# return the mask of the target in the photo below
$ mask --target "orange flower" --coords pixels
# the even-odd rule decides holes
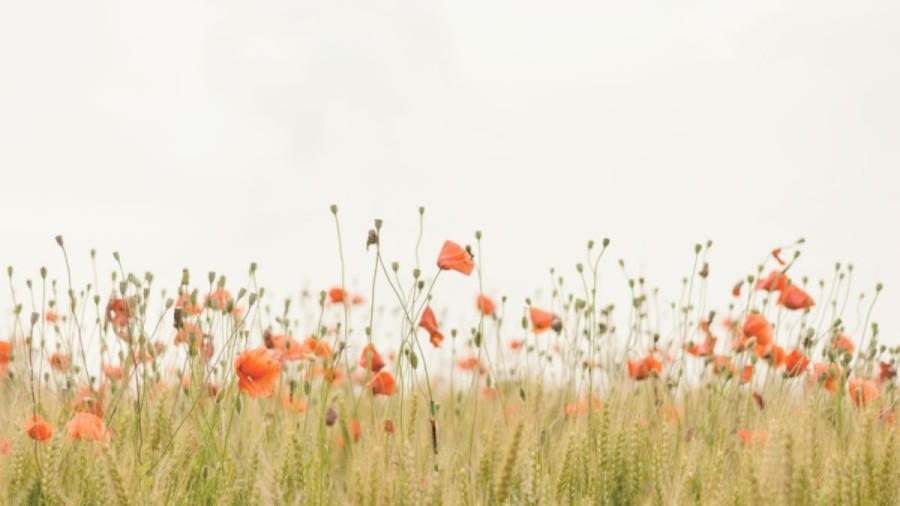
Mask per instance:
[[[40,416],[35,414],[32,419],[26,423],[25,430],[30,438],[37,441],[47,441],[51,438],[54,431],[53,427]]]
[[[127,300],[119,298],[111,298],[108,302],[106,309],[106,317],[108,321],[112,322],[115,327],[119,328],[126,327],[131,316],[131,312]]]
[[[345,301],[347,294],[341,287],[335,287],[330,289],[328,293],[329,301],[332,303],[341,303]]]
[[[273,350],[281,361],[295,361],[304,359],[312,350],[296,341],[292,337],[285,335],[273,335],[271,331],[267,329],[263,336],[265,345],[268,349]]]
[[[669,403],[660,405],[657,412],[665,418],[665,420],[671,423],[677,421],[680,416],[680,413],[678,409],[675,405]]]
[[[767,359],[772,367],[777,369],[778,368],[785,364],[786,354],[783,348],[777,345],[773,345],[768,348],[764,349],[757,347],[756,352],[759,357]]]
[[[308,353],[314,353],[317,357],[325,359],[330,359],[333,353],[329,344],[324,340],[315,338],[314,336],[310,336],[304,341],[304,345]]]
[[[741,381],[743,383],[749,383],[752,379],[754,371],[754,366],[749,364],[745,366],[742,374]]]
[[[710,336],[702,343],[695,343],[691,345],[684,345],[688,353],[694,356],[701,357],[709,356],[713,354],[717,339],[714,337]]]
[[[0,341],[0,376],[6,376],[8,373],[8,366],[12,353],[12,344],[7,341]]]
[[[783,248],[780,247],[773,249],[771,253],[774,258],[775,258],[779,265],[784,266],[786,265],[786,263],[781,257],[782,249]]]
[[[648,378],[652,375],[661,375],[663,370],[662,363],[657,360],[650,355],[641,360],[636,361],[628,360],[626,363],[628,375],[633,379],[640,381]]]
[[[229,304],[231,304],[233,300],[231,293],[227,290],[219,288],[204,297],[204,305],[209,307],[214,310],[218,310],[224,312],[229,310]]]
[[[476,302],[476,306],[479,311],[485,316],[489,316],[493,315],[496,307],[492,299],[482,294],[477,297]]]
[[[182,327],[177,332],[174,341],[174,345],[183,344],[187,344],[189,348],[198,346],[204,336],[201,328],[199,325],[192,323],[184,323]]]
[[[50,323],[55,323],[59,321],[60,319],[60,315],[53,311],[49,310],[45,312],[45,321],[49,322]]]
[[[475,356],[471,356],[467,358],[461,359],[457,362],[457,366],[462,370],[467,371],[472,371],[481,370],[484,372],[479,359]]]
[[[763,290],[771,292],[774,291],[780,291],[784,289],[788,282],[787,276],[780,271],[771,271],[766,278],[757,280],[755,287],[758,290]]]
[[[439,347],[444,338],[443,334],[439,331],[435,316],[430,306],[426,306],[420,318],[419,326],[427,331],[430,337],[430,341],[435,348]]]
[[[67,440],[103,441],[108,438],[110,431],[105,425],[103,419],[93,414],[84,412],[79,412],[74,415],[67,425]]]
[[[794,377],[806,372],[810,362],[810,359],[797,349],[794,349],[784,357],[784,364],[786,368],[786,374],[790,377]]]
[[[248,394],[251,398],[260,397],[270,397],[281,372],[281,365],[269,352],[264,346],[243,353],[236,358],[234,366],[239,379],[239,389]]]
[[[281,400],[281,404],[284,409],[289,412],[296,413],[305,413],[308,407],[308,403],[299,397],[295,397],[289,394],[285,394]]]
[[[561,328],[561,323],[558,317],[552,313],[535,307],[529,307],[529,314],[535,334],[540,334],[552,328],[559,327]]]
[[[847,354],[852,355],[855,350],[855,345],[849,337],[843,334],[841,336],[835,339],[832,343],[835,348],[839,350],[844,350]]]
[[[354,442],[358,442],[361,437],[361,426],[359,421],[355,419],[351,419],[348,423],[348,429],[352,438]]]
[[[791,310],[802,309],[807,309],[813,306],[815,303],[811,297],[804,291],[796,285],[790,284],[782,291],[777,303]]]
[[[750,313],[746,318],[743,330],[744,335],[748,338],[755,338],[757,346],[768,347],[773,341],[773,337],[774,333],[772,325],[768,321],[761,313]]]
[[[517,350],[521,349],[523,345],[523,341],[521,340],[513,340],[509,342],[509,346],[511,350]]]
[[[768,435],[767,431],[758,430],[738,429],[737,434],[739,440],[747,447],[752,447],[758,445],[763,445],[767,441]]]
[[[104,364],[103,369],[104,374],[107,378],[121,381],[124,377],[123,370],[121,366],[115,366]]]
[[[186,292],[182,292],[175,304],[175,309],[181,309],[184,314],[195,316],[200,314],[202,311],[202,307],[194,303],[191,293]]]
[[[565,411],[568,416],[580,416],[588,412],[588,401],[583,395],[576,403],[570,403],[565,406]],[[592,401],[594,411],[597,412],[601,411],[603,404],[599,397],[593,395]]]
[[[68,356],[64,354],[59,352],[54,352],[50,357],[50,363],[52,368],[58,371],[66,371],[69,366],[69,360]]]
[[[359,363],[360,367],[368,369],[375,373],[379,372],[386,364],[372,343],[369,343],[363,350]]]
[[[713,357],[712,363],[713,367],[712,369],[714,374],[718,375],[723,373],[727,371],[732,374],[734,373],[734,365],[728,356],[718,355]]]
[[[437,265],[441,270],[454,270],[469,277],[474,268],[474,262],[470,253],[459,245],[453,242],[448,240],[444,244],[439,254]]]
[[[373,395],[380,395],[389,396],[393,394],[395,387],[395,380],[389,372],[385,371],[380,371],[371,379],[371,387]]]
[[[841,383],[842,375],[842,371],[840,366],[834,363],[818,363],[814,365],[810,380],[811,385],[819,384],[823,385],[824,389],[829,392],[834,393],[838,392]]]
[[[850,397],[857,406],[865,407],[879,398],[880,393],[876,382],[869,380],[864,380],[860,378],[853,378],[848,381],[848,390]]]
[[[390,434],[394,434],[395,430],[395,425],[393,421],[387,418],[384,422],[384,429],[385,433]]]

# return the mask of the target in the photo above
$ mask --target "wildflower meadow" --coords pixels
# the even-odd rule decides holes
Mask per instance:
[[[650,281],[630,274],[628,259],[617,256],[615,241],[599,237],[586,242],[582,262],[549,273],[522,273],[542,285],[541,297],[525,297],[484,285],[481,256],[489,244],[477,230],[467,237],[446,237],[439,250],[424,249],[418,240],[403,263],[385,255],[391,224],[375,219],[365,237],[342,235],[338,207],[330,208],[336,235],[315,240],[334,249],[334,283],[292,295],[266,292],[264,268],[252,263],[244,273],[183,272],[178,286],[162,286],[121,255],[89,251],[92,271],[74,271],[72,259],[89,253],[69,250],[62,236],[46,241],[65,260],[65,272],[22,272],[9,265],[4,312],[11,316],[0,336],[0,504],[280,504],[439,505],[572,504],[891,505],[900,503],[897,372],[900,349],[879,333],[877,301],[883,286],[854,287],[853,266],[838,263],[831,272],[804,272],[804,257],[818,254],[804,241],[756,246],[761,261],[742,272],[717,272],[713,242],[679,245],[693,260],[680,285],[655,287]],[[465,285],[466,304],[448,303],[441,286],[451,277]],[[717,293],[707,287],[711,275],[735,280],[731,292]],[[346,265],[343,254],[350,249],[367,252],[366,265]],[[610,300],[613,285],[629,294],[626,300]],[[420,240],[426,223],[424,209],[418,210]],[[367,282],[350,286],[350,272]]]

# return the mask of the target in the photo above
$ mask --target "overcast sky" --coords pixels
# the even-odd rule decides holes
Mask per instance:
[[[507,294],[517,303],[547,283],[547,268],[554,266],[571,277],[588,238],[613,238],[605,282],[622,285],[614,260],[623,256],[632,271],[675,298],[697,242],[713,239],[710,298],[725,301],[733,281],[753,270],[769,249],[802,236],[807,239],[796,273],[830,278],[835,260],[856,264],[854,291],[886,285],[877,315],[886,338],[900,343],[900,202],[900,2],[633,0],[584,2],[274,1],[240,2],[182,0],[66,2],[31,0],[0,3],[0,265],[15,264],[24,279],[43,265],[62,277],[62,262],[52,236],[63,233],[73,255],[76,283],[89,282],[88,249],[96,246],[104,271],[112,269],[111,251],[121,251],[127,270],[153,272],[172,287],[184,266],[199,274],[212,269],[243,281],[249,261],[259,261],[261,282],[277,293],[326,287],[340,279],[329,204],[340,204],[350,276],[364,284],[371,274],[363,243],[373,218],[384,218],[387,256],[410,266],[419,205],[427,206],[423,261],[432,262],[444,238],[471,243],[474,230],[484,231],[485,286],[490,294]],[[471,305],[475,281],[447,276],[438,297]],[[8,290],[2,290],[0,304],[9,309]]]

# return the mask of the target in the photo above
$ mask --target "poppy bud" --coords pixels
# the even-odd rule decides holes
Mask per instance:
[[[697,254],[701,251],[702,247],[702,245],[698,243],[694,246],[695,255],[696,254]]]
[[[13,272],[13,268],[11,265],[7,267],[7,273],[9,278],[12,278]]]
[[[186,286],[189,284],[189,280],[190,276],[189,273],[189,269],[185,268],[183,268],[181,283],[182,285]]]
[[[479,240],[482,238],[482,234],[480,230],[475,232],[475,237],[478,241]]]
[[[43,266],[40,269],[40,274],[42,279],[46,279],[47,273],[47,268]]]
[[[396,273],[399,269],[399,263],[395,261],[396,262],[392,262],[392,270]]]
[[[330,209],[331,213],[336,215],[338,211],[338,208],[336,204],[332,204],[330,207]]]
[[[552,329],[558,334],[560,333],[563,327],[562,321],[556,316],[554,315],[551,326]]]
[[[378,245],[378,238],[376,230],[370,229],[367,236],[366,246],[367,252],[371,245]]]
[[[39,318],[39,317],[38,313],[34,312],[32,312],[31,317],[31,325],[34,326],[37,322]]]
[[[57,243],[60,247],[64,247],[63,235],[57,235],[55,238],[55,239]]]
[[[333,426],[337,419],[338,415],[336,411],[335,411],[333,407],[329,407],[327,411],[325,421],[326,425],[330,427]]]
[[[380,230],[381,226],[382,228],[383,220],[381,219],[375,219],[375,222],[374,220],[376,230]]]

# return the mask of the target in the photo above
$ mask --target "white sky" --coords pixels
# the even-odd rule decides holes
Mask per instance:
[[[622,285],[614,260],[624,256],[633,274],[644,274],[666,294],[675,297],[691,265],[693,243],[713,239],[712,288],[724,301],[733,282],[754,268],[770,248],[804,235],[808,242],[796,273],[830,278],[834,261],[855,263],[857,290],[886,283],[877,315],[886,339],[900,342],[900,240],[897,235],[900,142],[900,2],[758,1],[425,2],[265,1],[58,2],[33,0],[0,3],[0,265],[15,264],[20,282],[43,265],[62,277],[62,262],[52,236],[62,232],[75,259],[76,283],[89,281],[88,249],[97,247],[105,272],[113,267],[109,252],[119,249],[129,270],[150,270],[172,287],[188,265],[199,282],[212,269],[242,281],[250,260],[260,262],[260,278],[270,291],[283,294],[309,283],[316,291],[339,280],[330,203],[341,205],[351,277],[367,284],[371,266],[362,244],[373,217],[384,218],[387,255],[409,266],[419,204],[427,207],[423,259],[430,264],[445,237],[467,243],[476,229],[484,230],[486,282],[490,294],[508,293],[516,303],[547,282],[547,267],[555,266],[572,277],[586,239],[610,236],[614,243],[605,270],[608,283]],[[447,276],[445,301],[471,304],[475,283]],[[11,304],[4,288],[0,300],[5,312]]]

